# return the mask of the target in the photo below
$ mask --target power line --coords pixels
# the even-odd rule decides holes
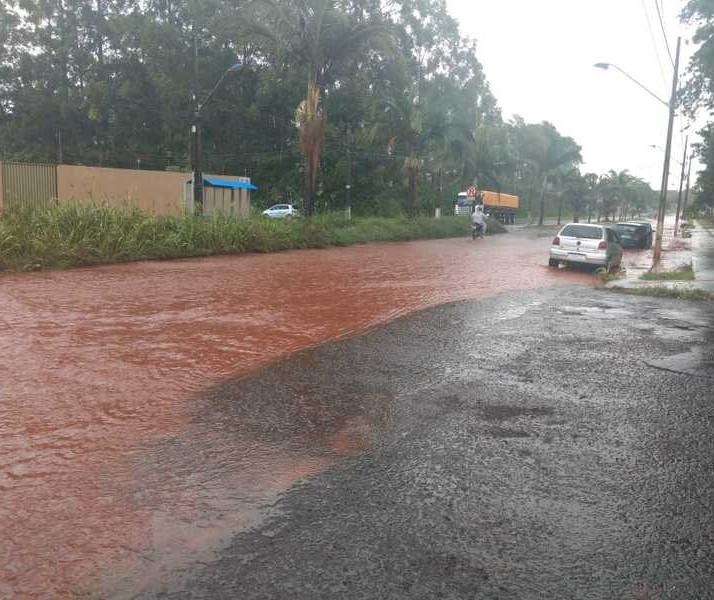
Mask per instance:
[[[657,60],[660,70],[662,77],[663,83],[667,88],[667,82],[659,51],[654,34],[651,24],[651,21],[646,6],[645,0],[642,0],[642,6],[645,13],[647,24]]]
[[[674,61],[669,44],[668,39],[664,25],[661,11],[659,3],[659,0],[654,0],[655,5],[657,10],[658,17],[668,54],[673,68],[674,68]]]

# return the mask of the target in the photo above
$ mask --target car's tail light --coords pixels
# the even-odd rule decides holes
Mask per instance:
[[[604,240],[600,242],[598,246],[598,250],[606,250],[608,246],[607,241]]]
[[[552,241],[552,245],[560,245],[560,240],[559,236],[555,236],[553,240]]]

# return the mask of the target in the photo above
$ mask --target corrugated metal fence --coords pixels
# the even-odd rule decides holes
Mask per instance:
[[[36,206],[45,206],[57,200],[57,166],[49,164],[38,164],[2,162],[0,166],[2,173],[0,180],[2,184],[3,209]]]

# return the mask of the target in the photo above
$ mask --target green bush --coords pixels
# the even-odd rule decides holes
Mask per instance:
[[[359,217],[348,221],[342,213],[325,214],[312,219],[274,220],[258,217],[248,219],[202,218],[188,215],[179,217],[158,217],[135,210],[76,205],[64,205],[45,208],[11,210],[0,215],[0,270],[32,270],[46,268],[59,268],[150,259],[164,259],[249,252],[272,252],[296,248],[318,248],[379,241],[456,237],[469,235],[469,219],[453,217],[438,219],[424,217],[414,218]],[[501,224],[491,221],[489,225],[489,234],[505,230]]]

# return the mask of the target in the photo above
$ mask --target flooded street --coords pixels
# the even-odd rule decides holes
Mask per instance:
[[[476,242],[464,239],[359,246],[351,248],[136,264],[0,277],[0,597],[73,597],[84,594],[126,596],[187,562],[201,560],[228,540],[231,533],[255,523],[262,515],[259,509],[296,481],[318,472],[361,447],[372,425],[358,411],[335,413],[325,431],[290,431],[292,414],[262,414],[260,404],[240,422],[260,421],[262,427],[222,428],[221,405],[195,404],[196,395],[219,382],[245,374],[297,350],[344,336],[426,307],[460,299],[490,296],[511,290],[592,282],[592,275],[546,268],[549,236],[538,237],[523,231]],[[306,392],[301,412],[330,412]]]
[[[256,432],[300,446],[299,436],[287,426],[276,432],[250,416],[259,401],[269,415],[289,415],[300,430],[340,430],[340,423],[301,405],[308,392],[314,406],[334,404],[349,415],[360,411],[373,430],[367,449],[296,485],[280,496],[260,526],[239,532],[211,561],[192,565],[155,588],[136,595],[136,600],[202,600],[218,598],[249,600],[409,600],[419,599],[486,600],[563,599],[700,600],[711,597],[714,586],[714,426],[711,385],[714,380],[714,304],[632,296],[578,286],[514,292],[430,308],[365,333],[305,351],[246,378],[215,385],[198,403],[221,407],[220,427],[241,437]]]

